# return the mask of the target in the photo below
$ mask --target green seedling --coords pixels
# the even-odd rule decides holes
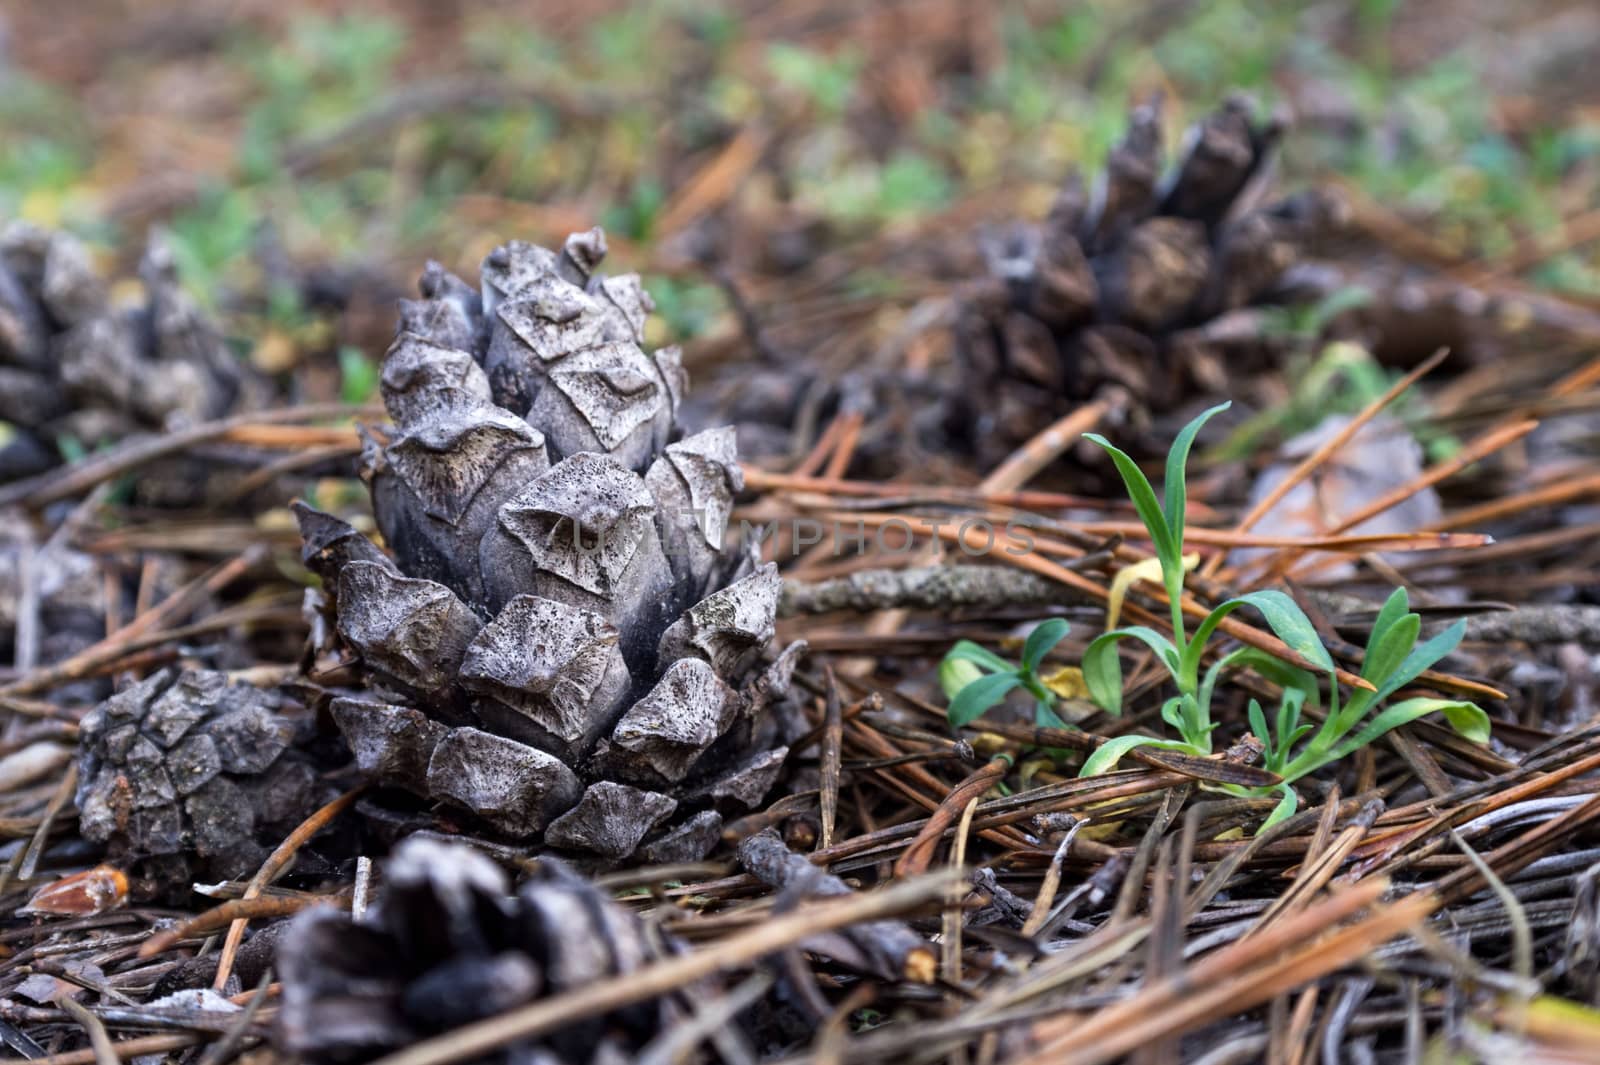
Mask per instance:
[[[1360,675],[1373,689],[1356,689],[1341,706],[1338,681],[1330,671],[1322,727],[1301,720],[1305,706],[1320,702],[1319,685],[1314,675],[1251,648],[1238,649],[1218,660],[1208,671],[1204,686],[1210,690],[1225,669],[1248,666],[1282,688],[1278,709],[1270,723],[1258,700],[1251,699],[1248,712],[1251,729],[1264,745],[1263,768],[1283,778],[1277,789],[1282,798],[1262,828],[1290,816],[1299,804],[1292,783],[1323,766],[1343,759],[1397,727],[1437,712],[1462,736],[1476,743],[1486,743],[1492,730],[1489,717],[1478,705],[1467,701],[1419,696],[1386,705],[1388,699],[1454,650],[1464,635],[1465,623],[1461,621],[1419,644],[1421,618],[1409,610],[1407,592],[1397,588],[1382,607],[1370,633]],[[1258,794],[1243,788],[1238,794]]]
[[[1213,723],[1210,705],[1212,688],[1201,683],[1200,665],[1212,637],[1226,616],[1247,605],[1260,613],[1274,633],[1303,661],[1329,671],[1335,667],[1309,621],[1290,597],[1278,591],[1258,591],[1226,601],[1212,610],[1188,636],[1182,609],[1187,458],[1203,423],[1230,406],[1225,403],[1203,412],[1180,432],[1167,456],[1163,502],[1132,458],[1097,434],[1086,436],[1110,454],[1153,544],[1170,606],[1173,634],[1171,639],[1147,626],[1129,626],[1111,630],[1094,640],[1083,655],[1084,678],[1095,702],[1110,714],[1122,713],[1122,677],[1117,645],[1124,639],[1136,639],[1150,648],[1172,677],[1177,693],[1162,706],[1162,718],[1180,734],[1177,740],[1132,735],[1116,737],[1099,748],[1082,767],[1084,776],[1108,771],[1133,748],[1149,746],[1202,756],[1211,754]]]
[[[959,640],[946,655],[939,669],[940,682],[949,701],[948,716],[951,727],[958,729],[976,720],[1018,688],[1025,690],[1035,700],[1035,720],[1038,727],[1069,728],[1054,712],[1055,694],[1048,688],[1038,672],[1045,657],[1069,632],[1069,623],[1063,619],[1051,617],[1036,626],[1025,640],[1020,663],[1015,664],[971,641]]]
[[[1491,728],[1487,714],[1472,702],[1418,696],[1385,706],[1385,701],[1452,651],[1463,637],[1462,621],[1419,645],[1420,616],[1411,612],[1404,588],[1394,591],[1374,622],[1360,674],[1370,688],[1357,688],[1341,706],[1336,666],[1303,612],[1285,593],[1265,589],[1231,599],[1214,608],[1188,637],[1182,613],[1185,466],[1194,438],[1205,421],[1226,408],[1226,404],[1204,412],[1181,431],[1167,458],[1164,505],[1132,459],[1098,435],[1088,436],[1111,455],[1154,545],[1172,611],[1173,639],[1143,625],[1110,630],[1089,645],[1083,659],[1084,678],[1096,703],[1111,714],[1121,713],[1122,681],[1117,644],[1130,637],[1147,645],[1170,673],[1177,693],[1163,704],[1162,717],[1181,737],[1177,740],[1140,736],[1119,736],[1101,746],[1084,764],[1082,776],[1108,771],[1131,749],[1147,745],[1201,755],[1211,754],[1212,700],[1220,676],[1229,668],[1250,667],[1282,688],[1281,702],[1272,724],[1256,700],[1249,705],[1250,726],[1264,746],[1264,768],[1283,778],[1275,789],[1282,797],[1263,828],[1291,815],[1299,803],[1291,783],[1368,745],[1396,727],[1437,711],[1462,735],[1475,742],[1486,742]],[[1212,637],[1226,615],[1246,605],[1256,610],[1295,656],[1328,677],[1327,709],[1320,729],[1301,720],[1307,706],[1321,703],[1320,685],[1312,671],[1250,646],[1223,655],[1200,677],[1200,666]],[[1239,795],[1258,795],[1261,789],[1227,788]]]

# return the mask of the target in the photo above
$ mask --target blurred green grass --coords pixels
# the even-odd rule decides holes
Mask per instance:
[[[776,34],[743,11],[672,0],[642,0],[553,33],[468,6],[444,39],[376,6],[343,16],[291,8],[281,21],[230,27],[209,69],[236,113],[209,118],[206,131],[225,147],[194,174],[195,189],[155,215],[173,231],[185,280],[206,300],[259,283],[251,248],[266,219],[298,262],[415,262],[415,251],[469,246],[456,206],[467,194],[512,203],[568,206],[648,249],[662,237],[658,224],[678,185],[740,129],[755,123],[782,134],[783,201],[845,234],[912,225],[986,189],[1018,189],[1017,209],[1034,209],[1071,166],[1092,171],[1121,134],[1129,101],[1159,88],[1171,97],[1174,127],[1238,88],[1275,107],[1309,84],[1338,103],[1338,118],[1295,131],[1283,161],[1291,183],[1336,172],[1381,204],[1424,218],[1441,240],[1493,257],[1558,230],[1574,177],[1600,163],[1600,130],[1592,107],[1575,124],[1538,124],[1510,135],[1482,70],[1484,39],[1404,69],[1394,61],[1396,0],[1362,0],[1335,28],[1327,4],[1239,1],[1144,8],[1098,0],[1061,11],[998,8],[981,36],[995,42],[993,65],[971,71],[948,59],[964,42],[938,38],[905,41],[905,52],[925,50],[931,90],[912,116],[883,113],[884,49],[865,46],[849,32]],[[0,95],[0,215],[68,226],[105,243],[131,236],[112,210],[118,182],[146,177],[94,109],[121,80],[148,78],[165,59],[130,56],[106,68],[94,93],[74,93],[16,66]],[[553,89],[550,102],[535,92],[409,119],[370,138],[355,135],[311,166],[295,161],[296,148],[342,131],[426,79],[452,75]],[[701,281],[652,279],[671,334],[689,335],[719,311],[721,293]],[[1532,275],[1542,285],[1600,293],[1595,250],[1579,248],[1543,260]],[[272,311],[287,329],[298,308],[279,298]]]

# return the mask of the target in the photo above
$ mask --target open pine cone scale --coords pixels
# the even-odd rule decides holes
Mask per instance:
[[[593,271],[606,249],[599,229],[570,237],[560,253],[513,241],[485,260],[481,294],[432,263],[422,278],[423,299],[402,304],[400,334],[387,355],[380,385],[395,428],[384,442],[369,434],[362,469],[391,559],[347,524],[301,505],[306,562],[323,577],[339,635],[369,670],[376,698],[340,698],[332,709],[362,768],[382,780],[471,811],[499,832],[620,861],[647,842],[647,857],[698,857],[717,840],[721,812],[759,803],[786,754],[765,711],[785,691],[799,645],[759,669],[772,636],[780,583],[775,567],[722,546],[741,477],[731,429],[718,427],[678,440],[675,418],[686,384],[677,349],[643,350],[643,325],[651,304],[634,276],[610,278]]]

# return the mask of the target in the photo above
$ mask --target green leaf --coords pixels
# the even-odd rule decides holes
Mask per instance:
[[[1294,814],[1298,805],[1298,797],[1291,787],[1286,783],[1279,786],[1279,790],[1283,793],[1283,797],[1257,830],[1258,835],[1276,824],[1285,820]]]
[[[1184,696],[1176,696],[1164,701],[1160,713],[1162,720],[1185,736],[1187,740],[1188,724],[1184,715]]]
[[[1447,700],[1438,708],[1450,725],[1458,734],[1475,743],[1487,744],[1491,736],[1491,720],[1485,711],[1473,703],[1462,701]]]
[[[1420,630],[1421,618],[1415,614],[1407,614],[1395,622],[1386,632],[1382,641],[1369,643],[1361,671],[1362,677],[1372,683],[1380,691],[1400,667],[1414,648]]]
[[[1009,661],[970,640],[960,640],[955,643],[945,657],[951,659],[970,661],[992,672],[1009,671],[1015,668]]]
[[[1199,431],[1208,420],[1231,407],[1231,402],[1224,402],[1203,412],[1186,425],[1179,433],[1169,451],[1166,464],[1164,489],[1165,501],[1164,516],[1176,552],[1181,554],[1186,515],[1186,466],[1193,443]]]
[[[1067,634],[1070,628],[1069,622],[1061,618],[1050,618],[1040,623],[1029,634],[1022,649],[1021,664],[1027,672],[1034,672],[1049,651],[1057,645]]]
[[[1325,671],[1331,673],[1335,670],[1334,663],[1312,624],[1295,601],[1285,593],[1272,590],[1262,590],[1239,597],[1261,612],[1271,630],[1295,653]]]
[[[1476,742],[1486,742],[1490,733],[1489,718],[1485,712],[1470,702],[1426,697],[1419,697],[1405,700],[1385,708],[1358,732],[1338,744],[1329,755],[1327,760],[1341,759],[1380,738],[1389,731],[1434,712],[1442,712],[1453,727],[1464,736]]]
[[[985,675],[977,664],[968,660],[947,655],[939,665],[938,676],[941,687],[947,699],[953,699],[966,687]]]
[[[1229,663],[1253,669],[1283,689],[1295,689],[1306,693],[1308,700],[1314,700],[1317,695],[1317,680],[1313,674],[1256,648],[1244,647],[1229,653],[1220,664]]]
[[[1424,672],[1453,651],[1463,639],[1466,625],[1464,620],[1458,620],[1450,626],[1425,642],[1414,647],[1402,662],[1379,687],[1377,698],[1381,700],[1413,681]]]
[[[1121,714],[1122,674],[1116,643],[1123,637],[1135,638],[1149,646],[1176,676],[1179,666],[1177,649],[1163,635],[1145,626],[1135,626],[1119,629],[1103,634],[1090,643],[1083,656],[1082,665],[1085,681],[1095,702],[1108,713]]]
[[[950,703],[947,713],[948,720],[952,728],[961,728],[975,720],[1001,701],[1011,691],[1021,685],[1021,679],[1013,673],[998,673],[980,678],[964,687]]]
[[[1247,714],[1252,732],[1263,741],[1268,752],[1272,752],[1274,745],[1273,736],[1268,727],[1265,714],[1258,700],[1251,698],[1248,703]]]
[[[1185,652],[1184,673],[1192,687],[1206,642],[1226,615],[1243,606],[1252,606],[1262,614],[1270,629],[1293,651],[1307,661],[1330,673],[1334,671],[1334,663],[1309,620],[1290,596],[1277,590],[1261,590],[1228,600],[1213,609],[1197,628]]]
[[[1366,672],[1373,650],[1385,644],[1395,625],[1408,615],[1409,609],[1408,595],[1404,587],[1397,587],[1388,598],[1376,617],[1367,642],[1368,657],[1363,663],[1362,675],[1365,679],[1373,680]]]
[[[1285,752],[1289,749],[1290,737],[1299,734],[1299,719],[1307,695],[1305,691],[1287,687],[1283,692],[1277,717],[1277,735],[1283,745],[1281,749]],[[1310,730],[1313,726],[1307,725],[1305,729]]]
[[[1063,720],[1054,710],[1051,702],[1040,699],[1035,702],[1035,727],[1068,730],[1073,730],[1074,726]]]
[[[367,358],[358,348],[347,345],[340,347],[337,354],[341,377],[341,400],[347,404],[359,404],[367,402],[377,392],[381,370],[375,361]]]
[[[1084,437],[1099,446],[1110,455],[1123,481],[1130,499],[1152,539],[1156,551],[1163,563],[1164,571],[1181,565],[1181,549],[1172,537],[1169,525],[1153,488],[1144,473],[1130,457],[1099,434],[1085,433]]]
[[[1358,285],[1347,285],[1335,290],[1324,297],[1311,308],[1307,325],[1311,336],[1319,336],[1328,324],[1347,311],[1358,309],[1372,302],[1372,293],[1365,287]]]
[[[1129,751],[1142,747],[1152,747],[1166,750],[1189,751],[1191,746],[1181,741],[1165,740],[1153,737],[1130,735],[1125,735],[1109,739],[1093,752],[1080,771],[1079,777],[1093,776],[1111,771]]]

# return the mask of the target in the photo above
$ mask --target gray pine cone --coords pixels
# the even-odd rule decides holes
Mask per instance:
[[[320,792],[310,764],[288,753],[292,729],[278,713],[274,697],[254,687],[230,684],[222,673],[166,669],[106,699],[86,715],[80,724],[78,805],[83,836],[110,845],[113,858],[140,864],[158,886],[179,886],[194,872],[221,878],[248,876],[256,870],[287,827],[297,823],[316,806]]]
[[[1159,101],[1134,109],[1125,136],[1090,189],[1075,175],[1065,184],[1046,222],[988,235],[982,244],[989,277],[970,287],[955,329],[961,367],[947,424],[957,437],[998,446],[997,456],[1108,386],[1120,388],[1156,410],[1166,410],[1199,392],[1227,391],[1227,375],[1262,368],[1280,356],[1288,341],[1284,330],[1269,328],[1257,305],[1280,297],[1309,240],[1338,224],[1339,204],[1312,192],[1263,207],[1258,205],[1283,123],[1258,120],[1253,102],[1237,95],[1189,131],[1175,165],[1164,170]]]
[[[537,873],[514,893],[498,866],[471,848],[415,837],[403,842],[385,866],[384,896],[361,922],[325,906],[297,916],[278,942],[277,961],[284,989],[277,1031],[282,1048],[313,1065],[353,1065],[542,997],[577,989],[640,968],[651,952],[639,921],[559,861],[542,859]],[[512,1046],[486,1060],[604,1065],[628,1061],[675,1016],[667,1002],[649,1002]]]
[[[382,698],[336,700],[332,711],[363,769],[382,780],[471,811],[499,832],[609,859],[699,857],[716,842],[722,811],[759,803],[787,753],[766,733],[763,710],[785,691],[798,646],[754,676],[772,634],[780,581],[775,568],[722,548],[734,495],[743,486],[731,429],[713,429],[678,440],[674,419],[686,385],[677,349],[643,350],[643,326],[651,305],[634,274],[611,278],[594,271],[606,248],[599,229],[569,237],[561,253],[517,241],[496,250],[483,263],[481,294],[432,263],[421,278],[422,300],[402,302],[399,336],[387,354],[380,384],[395,427],[385,442],[372,438],[364,459],[377,522],[394,562],[341,521],[301,507],[306,562],[324,578],[342,640],[359,654]]]
[[[215,326],[178,283],[171,249],[159,234],[152,235],[139,269],[146,300],[139,308],[118,309],[104,279],[95,272],[86,247],[72,236],[17,222],[0,231],[0,419],[18,430],[0,451],[0,482],[39,472],[59,462],[54,439],[69,434],[89,448],[142,428],[159,429],[175,419],[200,422],[223,414],[234,402],[241,388],[240,370]]]

